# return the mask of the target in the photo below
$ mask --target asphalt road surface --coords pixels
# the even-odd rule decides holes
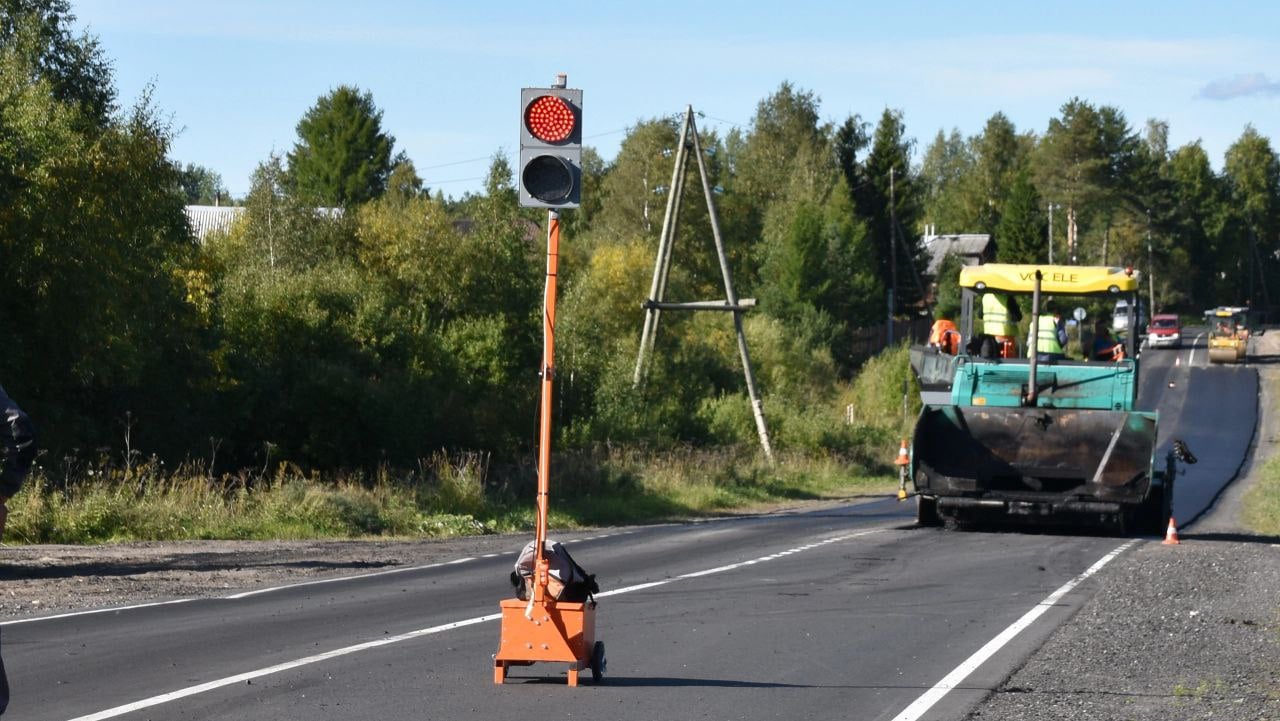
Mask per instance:
[[[1046,533],[964,532],[913,528],[911,505],[884,500],[817,511],[626,529],[593,537],[556,534],[601,581],[596,636],[606,644],[608,667],[604,683],[567,688],[563,663],[516,667],[502,686],[494,685],[491,658],[499,639],[498,602],[509,594],[506,577],[516,552],[246,594],[4,624],[4,650],[16,695],[9,714],[20,719],[192,719],[196,720],[359,719],[842,719],[911,721],[961,718],[1077,608],[1095,588],[1093,573],[1143,539]],[[1196,348],[1144,353],[1142,402],[1161,411],[1161,451],[1174,437],[1185,440],[1201,461],[1178,480],[1175,513],[1199,516],[1240,466],[1256,421],[1256,374],[1246,367],[1207,368],[1202,339]]]
[[[1253,437],[1257,421],[1258,373],[1248,364],[1209,364],[1205,328],[1189,327],[1185,329],[1187,340],[1181,349],[1147,349],[1141,357],[1138,407],[1143,410],[1158,410],[1160,417],[1156,462],[1162,463],[1174,439],[1184,440],[1200,462],[1194,465],[1183,465],[1175,486],[1173,514],[1181,525],[1189,524],[1207,511],[1230,479],[1240,470]]]

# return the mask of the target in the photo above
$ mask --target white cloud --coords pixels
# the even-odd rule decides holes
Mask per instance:
[[[1213,100],[1228,100],[1255,95],[1270,96],[1280,96],[1280,81],[1271,81],[1262,73],[1236,75],[1230,78],[1212,81],[1201,90],[1200,97]]]

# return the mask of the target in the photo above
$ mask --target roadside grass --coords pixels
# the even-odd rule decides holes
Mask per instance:
[[[477,532],[483,527],[473,514],[488,508],[472,468],[458,474],[453,466],[445,465],[429,484],[415,484],[383,474],[371,480],[356,474],[328,481],[306,476],[288,464],[282,464],[271,477],[236,476],[212,479],[184,468],[167,475],[143,467],[128,474],[108,472],[67,483],[37,472],[27,487],[10,501],[9,538],[28,543],[96,543],[135,540],[244,539],[248,540],[378,536],[456,535]]]
[[[663,520],[764,509],[801,501],[826,500],[890,492],[893,484],[886,468],[858,471],[847,459],[830,455],[779,454],[771,465],[753,448],[712,449],[682,449],[656,454],[623,450],[609,453],[571,456],[561,464],[558,477],[553,464],[553,479],[559,479],[559,490],[552,488],[552,506],[559,509],[567,523],[586,525],[617,524],[651,520]]]
[[[387,537],[443,537],[532,530],[536,485],[530,474],[488,470],[480,456],[451,457],[439,453],[415,471],[398,474],[385,470],[370,478],[357,473],[330,479],[307,475],[285,462],[270,477],[245,476],[210,478],[188,467],[167,474],[146,466],[71,479],[54,479],[41,468],[11,501],[7,540],[23,543],[87,544],[113,542],[228,539],[245,540]],[[556,528],[651,522],[771,508],[782,504],[890,492],[892,478],[885,474],[852,472],[848,462],[833,456],[783,455],[771,466],[752,449],[685,449],[658,453],[627,451],[563,453],[553,456],[550,525]]]
[[[1272,457],[1263,466],[1260,478],[1247,493],[1244,501],[1243,520],[1247,528],[1260,535],[1269,536],[1280,536],[1280,457]]]
[[[1173,690],[1174,697],[1180,701],[1187,700],[1202,701],[1211,696],[1220,698],[1225,693],[1227,686],[1221,679],[1201,679],[1193,687],[1183,682],[1176,683]]]
[[[1261,469],[1259,478],[1246,494],[1243,503],[1243,522],[1246,527],[1259,535],[1272,536],[1280,536],[1280,454],[1266,460]],[[1268,389],[1270,398],[1280,400],[1280,378],[1271,383]],[[1280,408],[1264,408],[1263,413],[1280,413]]]
[[[169,470],[157,459],[139,460],[134,450],[124,465],[102,456],[91,462],[65,458],[58,469],[38,464],[24,489],[11,500],[6,540],[22,543],[87,544],[132,541],[444,537],[533,530],[535,519],[536,473],[530,466],[498,466],[485,453],[435,453],[412,468],[323,475],[307,472],[288,462],[229,475],[211,476],[205,464],[193,463]],[[892,461],[918,410],[918,396],[908,368],[905,344],[868,361],[860,375],[848,384],[833,384],[829,402],[778,408],[780,425],[792,429],[769,463],[754,443],[709,447],[646,448],[631,446],[557,450],[552,457],[549,525],[555,529],[654,522],[771,509],[791,504],[893,493],[897,481]]]

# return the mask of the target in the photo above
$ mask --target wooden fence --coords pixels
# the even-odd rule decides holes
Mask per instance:
[[[855,329],[852,334],[851,353],[855,359],[863,360],[872,356],[884,349],[887,344],[887,324]],[[905,319],[894,319],[893,330],[894,343],[900,342],[904,338],[910,338],[912,343],[926,343],[933,320],[928,316],[913,316]]]

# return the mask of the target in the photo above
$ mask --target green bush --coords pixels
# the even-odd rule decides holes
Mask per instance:
[[[920,410],[919,387],[909,367],[908,344],[904,342],[869,359],[849,387],[841,393],[840,402],[852,424],[882,429],[903,437],[909,433]]]

